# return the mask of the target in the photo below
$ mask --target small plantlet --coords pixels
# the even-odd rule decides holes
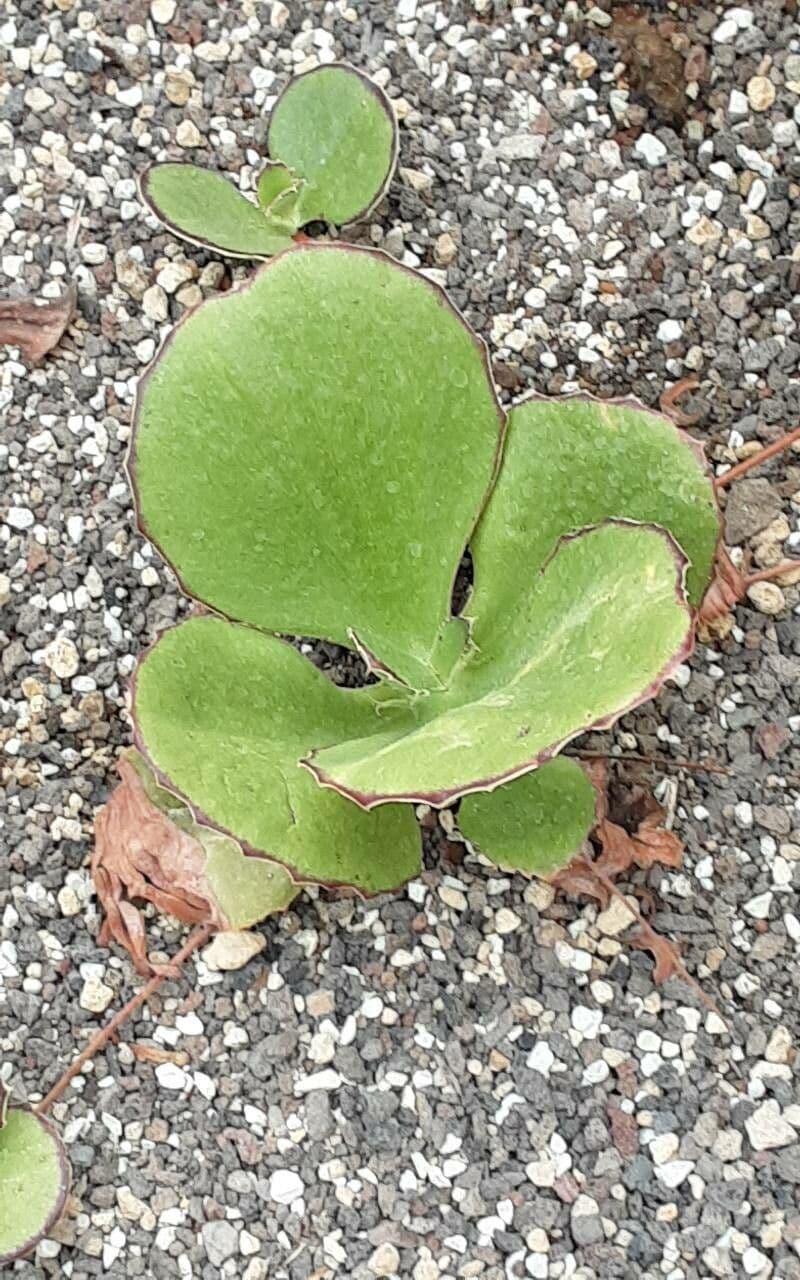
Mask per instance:
[[[303,226],[315,220],[343,227],[367,215],[384,195],[396,165],[398,144],[397,127],[391,104],[381,89],[363,73],[342,64],[330,64],[302,74],[291,81],[275,103],[268,130],[270,158],[258,179],[255,204],[224,177],[194,164],[169,162],[150,165],[141,178],[142,197],[155,215],[180,237],[233,257],[265,259],[286,249]]]
[[[0,1267],[10,1266],[15,1260],[29,1254],[62,1216],[69,1190],[70,1176],[63,1142],[48,1119],[27,1108],[12,1104],[10,1089],[0,1080]]]

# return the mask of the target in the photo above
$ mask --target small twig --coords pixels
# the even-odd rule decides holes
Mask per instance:
[[[786,434],[776,441],[740,462],[722,475],[715,478],[714,482],[715,488],[721,489],[725,488],[755,467],[759,466],[773,456],[789,448],[794,443],[800,440],[800,427]]]
[[[608,752],[581,750],[576,750],[563,753],[581,759],[594,760],[606,760],[612,763],[624,763],[629,761],[654,765],[661,767],[713,773],[730,776],[731,770],[712,762],[701,762],[678,758],[660,757],[634,753],[627,753],[620,755],[615,755]]]
[[[795,572],[800,570],[800,559],[794,559],[785,561],[775,566],[768,568],[746,575],[744,581],[746,590],[751,585],[760,581],[768,581],[781,576],[786,573]]]
[[[175,956],[173,961],[158,972],[122,1007],[104,1027],[97,1031],[83,1051],[76,1057],[43,1100],[35,1107],[36,1114],[45,1114],[64,1092],[71,1081],[82,1069],[116,1034],[121,1027],[136,1010],[145,1003],[165,979],[177,976],[177,972],[188,957],[207,942],[214,930],[212,926],[204,925],[193,932]]]

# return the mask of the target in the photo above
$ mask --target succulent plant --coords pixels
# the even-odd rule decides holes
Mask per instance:
[[[714,492],[698,447],[666,418],[632,402],[529,398],[505,415],[498,401],[485,348],[436,285],[377,251],[307,241],[267,263],[241,288],[202,305],[175,329],[140,386],[129,464],[140,525],[203,608],[161,636],[140,663],[132,686],[136,745],[145,767],[203,829],[220,831],[266,869],[279,862],[295,882],[349,885],[367,895],[400,885],[419,869],[419,835],[409,801],[444,807],[464,796],[460,819],[465,835],[498,864],[542,874],[570,860],[593,824],[593,789],[575,760],[553,759],[571,739],[652,697],[693,646],[695,616],[711,578],[720,525]],[[336,687],[287,637],[329,640],[360,653],[374,679],[359,689]],[[466,545],[470,545],[475,580],[461,615],[451,609],[454,581]]]
[[[70,1174],[63,1143],[49,1119],[27,1108],[12,1104],[9,1088],[0,1080],[0,1267],[7,1266],[30,1253],[55,1224],[63,1213],[69,1189]]]
[[[373,81],[352,67],[335,63],[310,70],[291,80],[275,104],[269,124],[268,145],[270,157],[258,178],[255,204],[222,175],[191,163],[167,162],[150,165],[141,176],[142,197],[155,215],[180,237],[234,258],[267,258],[287,248],[300,228],[313,220],[344,226],[365,216],[383,196],[395,168],[398,147],[397,126],[389,99]]]

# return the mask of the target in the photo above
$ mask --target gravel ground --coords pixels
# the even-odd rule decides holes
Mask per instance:
[[[0,285],[4,294],[51,294],[74,278],[79,311],[61,348],[32,373],[6,351],[0,394],[5,419],[0,446],[2,861],[0,868],[0,1052],[29,1098],[47,1088],[103,1015],[92,1011],[136,989],[128,961],[94,944],[99,921],[86,870],[95,808],[107,797],[115,754],[130,740],[123,690],[138,650],[186,609],[167,570],[134,533],[122,465],[135,382],[163,334],[190,306],[246,272],[182,246],[143,216],[134,179],[150,158],[200,158],[253,184],[269,106],[290,72],[342,56],[385,83],[401,118],[401,171],[373,223],[353,233],[441,279],[491,346],[502,388],[636,394],[653,405],[670,382],[695,373],[696,433],[721,465],[798,422],[800,28],[793,3],[646,5],[673,20],[678,74],[662,49],[654,71],[620,65],[627,37],[600,3],[304,2],[113,0],[5,0],[1,17]],[[429,856],[429,869],[402,894],[368,904],[307,895],[279,922],[265,924],[266,950],[242,972],[219,976],[198,963],[187,983],[171,983],[56,1107],[76,1174],[69,1216],[15,1276],[354,1278],[539,1277],[800,1277],[800,1105],[797,1092],[800,811],[798,588],[756,592],[718,648],[703,647],[656,703],[626,720],[613,735],[624,750],[718,760],[726,774],[643,770],[665,793],[688,848],[683,872],[640,876],[662,930],[681,943],[687,965],[723,1010],[726,1026],[677,982],[654,988],[651,958],[624,945],[614,918],[478,864]],[[800,458],[789,454],[737,488],[726,509],[727,538],[764,566],[799,548]],[[168,921],[152,920],[153,946],[171,954],[181,935]],[[150,1043],[175,1054],[175,1062],[137,1061],[131,1048]],[[76,247],[66,252],[67,226],[80,208]]]

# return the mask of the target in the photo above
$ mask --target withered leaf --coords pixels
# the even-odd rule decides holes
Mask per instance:
[[[75,287],[70,285],[59,298],[38,300],[27,298],[0,299],[0,344],[18,347],[27,361],[32,364],[40,362],[48,352],[58,344],[73,314],[77,296]]]
[[[160,910],[190,924],[210,924],[220,930],[226,926],[205,873],[206,855],[199,841],[181,829],[149,800],[138,774],[129,761],[121,759],[118,766],[122,780],[96,819],[96,841],[91,863],[92,875],[105,916],[98,940],[104,945],[112,938],[129,953],[139,973],[149,976],[153,970],[147,958],[144,922],[134,900],[149,902]]]
[[[138,1043],[134,1043],[129,1046],[135,1058],[140,1061],[144,1061],[156,1065],[161,1065],[167,1063],[184,1066],[190,1062],[189,1054],[182,1050],[168,1050],[153,1045]]]
[[[631,90],[660,116],[678,124],[685,117],[687,106],[683,57],[673,46],[669,38],[634,4],[615,8],[609,34],[618,46],[626,67]]]
[[[610,894],[603,882],[598,877],[591,861],[581,857],[576,857],[565,866],[548,877],[549,883],[562,892],[578,896],[592,897],[599,901],[604,908],[608,905]]]

